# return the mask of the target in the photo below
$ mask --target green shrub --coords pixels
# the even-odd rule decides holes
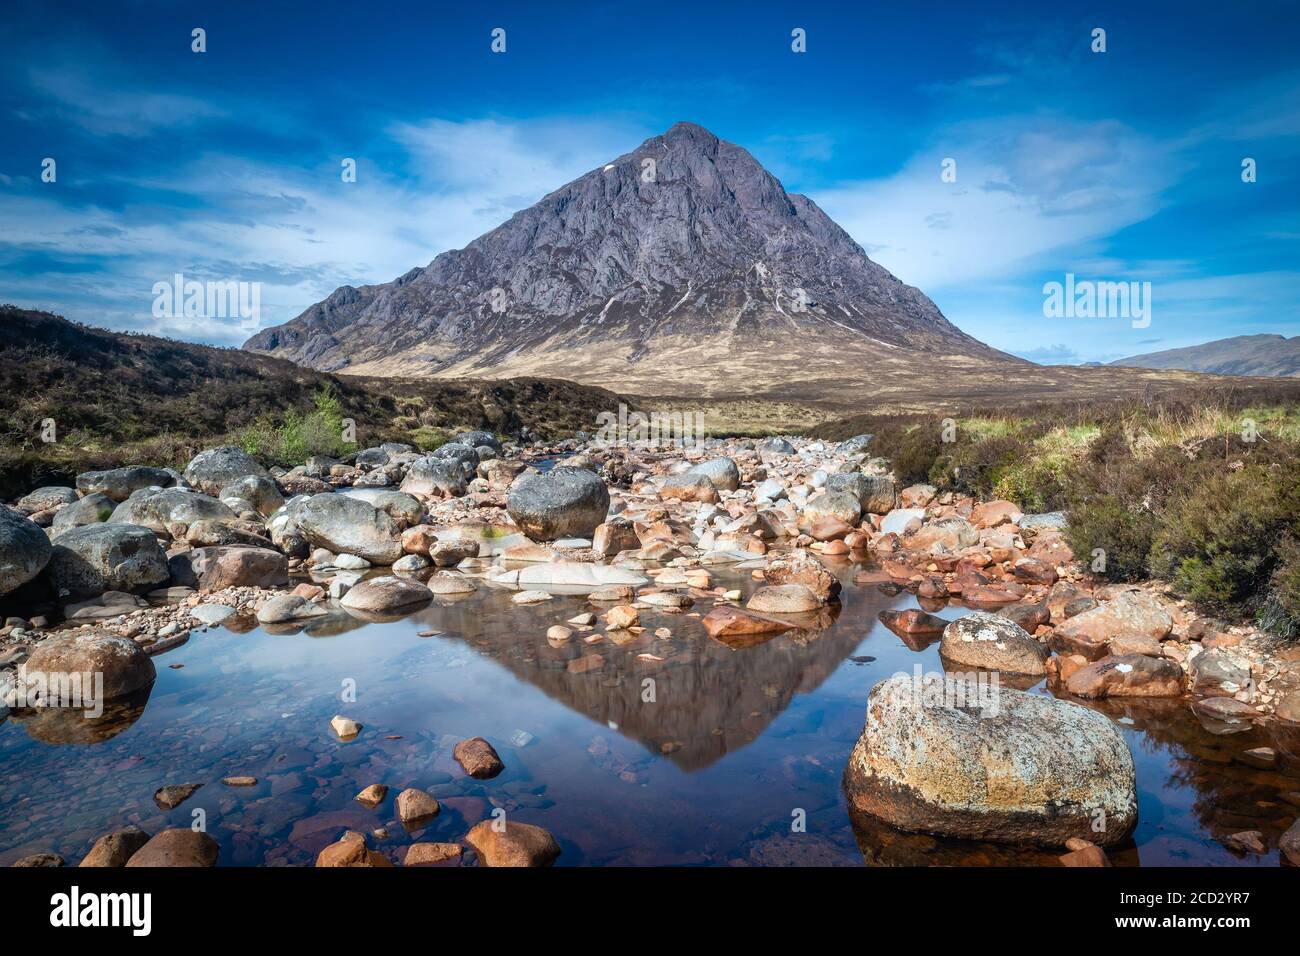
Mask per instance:
[[[313,410],[305,414],[291,407],[278,425],[269,416],[264,416],[242,429],[239,435],[239,443],[247,453],[263,461],[286,467],[298,466],[314,455],[339,457],[355,449],[355,443],[345,442],[342,408],[338,396],[328,383],[313,395]]]
[[[1067,541],[1076,558],[1112,581],[1133,581],[1147,576],[1147,562],[1154,536],[1159,525],[1156,515],[1138,505],[1127,505],[1116,498],[1101,497],[1076,502],[1071,506]],[[1098,563],[1095,553],[1099,548],[1104,554]]]
[[[1240,614],[1254,609],[1262,600],[1279,563],[1281,541],[1300,524],[1295,480],[1282,471],[1253,465],[1225,472],[1220,464],[1212,462],[1195,469],[1198,479],[1192,489],[1170,502],[1151,547],[1150,568],[1156,574],[1168,578],[1176,591],[1204,608]]]

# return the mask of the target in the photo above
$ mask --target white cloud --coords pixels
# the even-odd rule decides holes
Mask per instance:
[[[1024,271],[1046,254],[1101,238],[1152,215],[1159,208],[1161,192],[1176,178],[1178,163],[1169,149],[1116,122],[1085,123],[1038,117],[975,122],[953,128],[891,177],[812,192],[815,200],[883,265],[905,281],[927,290],[978,280],[994,279]],[[948,156],[956,160],[957,182],[941,182],[941,162]]]

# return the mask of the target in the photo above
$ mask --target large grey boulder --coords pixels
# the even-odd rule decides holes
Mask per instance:
[[[859,454],[866,451],[874,436],[870,434],[860,434],[849,438],[841,442],[838,447],[839,452],[846,455],[853,454]]]
[[[414,461],[409,465],[404,479],[400,487],[400,491],[412,494],[432,494],[439,493],[454,497],[463,496],[466,492],[466,476],[459,462],[451,459],[442,459],[432,456],[425,456]]]
[[[243,450],[235,446],[224,446],[202,451],[190,461],[183,473],[185,480],[207,495],[218,496],[225,487],[238,479],[248,475],[270,477],[265,468]]]
[[[450,442],[441,446],[432,453],[432,457],[446,461],[455,462],[466,479],[473,477],[480,462],[478,454],[473,447],[455,442]]]
[[[940,548],[950,551],[955,551],[978,544],[980,539],[978,530],[969,522],[962,518],[953,516],[925,523],[923,527],[913,535],[903,539],[908,548],[932,550]]]
[[[1074,704],[997,685],[973,702],[968,688],[966,703],[938,682],[928,684],[900,673],[875,685],[870,693],[865,727],[850,757],[842,782],[851,806],[904,830],[968,839],[1059,846],[1072,836],[1107,846],[1123,840],[1137,823],[1137,805],[1134,760],[1123,738],[1106,716]]]
[[[865,513],[886,514],[894,508],[896,501],[896,489],[893,480],[887,476],[871,476],[856,472],[839,473],[828,476],[826,487],[828,491],[841,491],[851,494],[858,499],[861,509]]]
[[[0,595],[9,593],[37,576],[45,567],[50,558],[51,550],[50,540],[42,529],[29,519],[8,508],[0,506]]]
[[[861,504],[856,496],[844,491],[828,491],[807,502],[803,509],[802,516],[806,524],[820,517],[834,517],[850,525],[856,524],[861,516]]]
[[[179,539],[184,538],[189,526],[201,520],[224,521],[236,521],[239,517],[230,507],[215,498],[197,492],[179,488],[144,490],[136,493],[116,507],[108,521],[143,526],[159,534]]]
[[[137,592],[151,590],[167,583],[169,576],[167,557],[154,532],[148,528],[125,523],[102,523],[70,529],[54,540],[45,572],[56,593],[64,597],[78,598],[94,596],[109,591]]]
[[[293,517],[297,527],[309,545],[326,548],[337,554],[346,553],[357,555],[375,564],[390,565],[403,555],[399,529],[390,516],[362,500],[334,493],[314,495],[295,508]]]
[[[734,491],[739,487],[740,477],[739,469],[734,460],[727,457],[719,457],[702,463],[691,468],[688,474],[702,475],[710,479],[714,486],[720,490]]]
[[[116,502],[124,501],[133,493],[144,488],[155,487],[167,487],[174,483],[173,473],[164,469],[145,466],[127,466],[110,470],[86,472],[78,475],[75,480],[77,488],[84,496],[101,492]]]
[[[549,472],[522,476],[512,484],[507,496],[507,510],[522,532],[535,541],[543,541],[566,537],[590,538],[598,525],[604,521],[609,507],[609,494],[604,482],[594,474],[581,468],[557,468]]]
[[[266,476],[251,474],[241,477],[222,488],[218,496],[221,500],[234,499],[246,502],[256,511],[264,517],[269,517],[283,506],[285,499],[275,481]]]

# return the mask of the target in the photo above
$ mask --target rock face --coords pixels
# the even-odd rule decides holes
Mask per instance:
[[[609,508],[609,495],[604,481],[591,472],[577,468],[558,468],[546,473],[520,477],[512,485],[507,496],[507,510],[522,532],[533,540],[546,541],[567,537],[590,538],[605,519]]]
[[[998,688],[996,714],[982,716],[978,708],[938,704],[917,692],[911,676],[899,675],[877,684],[870,693],[865,728],[851,755],[843,780],[850,805],[904,830],[996,842],[1060,846],[1073,836],[1106,846],[1123,840],[1136,824],[1137,806],[1134,763],[1125,741],[1106,717],[1078,705],[1002,687]]]
[[[219,495],[223,488],[240,478],[250,475],[268,477],[267,470],[240,448],[232,445],[202,451],[190,461],[183,474],[186,481],[204,493],[214,497]]]
[[[152,684],[157,675],[152,660],[134,641],[120,636],[79,631],[69,636],[52,636],[39,644],[28,659],[26,667],[30,687],[34,675],[60,675],[102,675],[102,693],[105,701],[127,696]],[[91,690],[83,681],[83,696]]]
[[[375,564],[390,565],[403,555],[398,527],[388,515],[359,499],[335,493],[314,495],[294,511],[294,521],[307,541],[313,546],[326,548],[333,552],[355,554]]]
[[[0,595],[6,594],[36,577],[45,567],[51,555],[50,541],[44,531],[32,521],[0,505]]]
[[[345,368],[362,373],[497,377],[526,374],[575,379],[616,389],[663,395],[668,374],[710,394],[732,387],[733,376],[721,371],[745,367],[750,388],[782,386],[790,363],[771,361],[772,354],[802,353],[792,364],[816,362],[820,375],[840,387],[883,375],[881,353],[959,354],[1012,363],[954,328],[929,299],[868,259],[860,247],[805,196],[790,195],[748,152],[691,123],[679,123],[640,147],[560,188],[461,250],[452,251],[386,285],[342,288],[286,325],[259,332],[244,347],[329,371]]]
[[[465,839],[478,854],[482,863],[490,867],[537,867],[549,865],[560,855],[560,848],[551,834],[541,827],[508,821],[500,825],[503,829],[499,831],[495,829],[493,820],[485,820],[473,827]]]
[[[963,666],[1034,676],[1044,676],[1048,651],[1019,625],[1004,617],[985,612],[975,611],[948,624],[944,631],[939,651],[946,661]]]
[[[111,590],[134,592],[154,589],[168,582],[169,575],[167,558],[154,532],[147,528],[129,524],[107,523],[88,525],[72,529],[62,534],[54,541],[45,572],[57,594],[73,598],[94,596]]]

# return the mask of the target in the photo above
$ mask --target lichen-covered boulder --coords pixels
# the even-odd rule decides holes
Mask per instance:
[[[590,538],[598,525],[605,520],[609,506],[609,494],[603,480],[591,472],[577,468],[558,468],[546,473],[522,476],[512,484],[507,497],[507,510],[522,532],[535,541],[547,541],[565,537]]]
[[[851,806],[903,830],[984,841],[1062,846],[1071,836],[1108,846],[1125,839],[1137,821],[1137,803],[1134,761],[1125,741],[1108,718],[1083,706],[1002,686],[987,688],[995,705],[987,708],[988,696],[971,703],[933,690],[927,695],[913,676],[900,674],[876,684],[869,695],[866,724],[848,762],[843,782]]]

